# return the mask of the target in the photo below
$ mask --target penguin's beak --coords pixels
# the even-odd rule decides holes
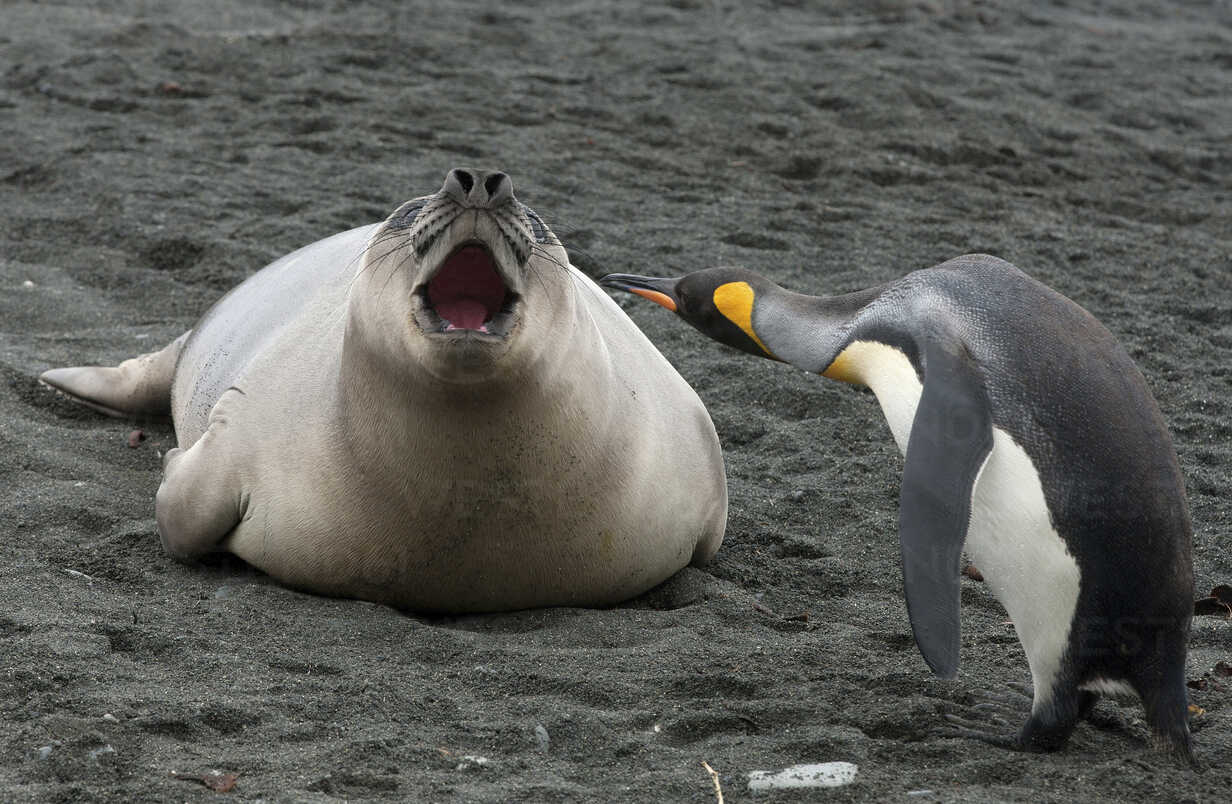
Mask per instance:
[[[605,286],[615,288],[641,296],[657,303],[673,312],[677,312],[677,301],[674,289],[678,279],[672,278],[660,278],[626,274],[609,274],[601,279],[600,283]]]

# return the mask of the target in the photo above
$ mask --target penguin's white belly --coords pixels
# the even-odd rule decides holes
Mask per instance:
[[[1028,456],[1007,432],[993,427],[994,445],[975,481],[966,545],[968,554],[1010,616],[1027,657],[1035,688],[1034,704],[1036,708],[1048,700],[1067,644],[1079,594],[1080,574],[1078,565],[1053,527],[1038,474]]]
[[[972,505],[965,549],[1009,614],[1028,659],[1034,683],[1036,708],[1048,700],[1068,641],[1079,592],[1080,576],[1078,565],[1053,526],[1039,476],[1030,458],[1006,431],[993,427],[993,447],[977,476],[972,492]],[[873,390],[901,452],[905,453],[923,387],[904,352],[884,344],[857,341],[847,348],[860,365],[860,379]]]

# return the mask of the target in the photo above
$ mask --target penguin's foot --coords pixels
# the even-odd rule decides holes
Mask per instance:
[[[987,721],[978,721],[947,713],[944,718],[950,726],[934,728],[933,733],[936,737],[974,739],[1003,748],[1019,751],[1032,749],[1024,744],[1018,731],[1004,731],[1011,727],[1008,721],[998,716],[990,716]]]
[[[1030,684],[1022,682],[1007,682],[1004,686],[1004,690],[982,692],[977,695],[987,702],[1001,704],[1003,707],[1017,711],[1030,711],[1034,700],[1034,693],[1033,688]]]
[[[1005,687],[1012,692],[1017,693],[1018,699],[1025,699],[1029,705],[1034,699],[1034,690],[1031,684],[1024,682],[1006,682]]]
[[[979,702],[972,705],[968,708],[983,715],[991,715],[1001,717],[1018,719],[1029,715],[1033,702],[1033,691],[1031,685],[1017,682],[1007,682],[1004,690],[982,691],[975,693],[973,697]]]
[[[1020,731],[1005,731],[1011,728],[1010,723],[1001,717],[991,717],[986,721],[978,721],[947,713],[945,719],[951,725],[933,730],[935,736],[973,739],[1002,748],[1020,752],[1043,753],[1056,751],[1063,746],[1072,728],[1072,724],[1049,729],[1034,726],[1035,721],[1030,719]]]
[[[1013,723],[1022,721],[1030,716],[1033,702],[1033,687],[1029,684],[1009,681],[1003,689],[977,692],[973,696],[978,702],[965,708],[973,717],[949,713],[943,716],[949,725],[937,728],[932,732],[939,737],[953,737],[975,739],[1000,747],[1020,751],[1040,751],[1046,748],[1029,744],[1023,740],[1021,732],[1014,731]]]

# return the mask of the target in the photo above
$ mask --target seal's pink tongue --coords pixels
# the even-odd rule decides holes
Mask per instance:
[[[428,299],[439,316],[449,322],[446,331],[461,329],[486,331],[485,323],[499,312],[505,296],[505,286],[496,270],[491,256],[487,250],[479,246],[466,246],[451,256],[428,285]]]
[[[437,306],[438,314],[451,323],[445,330],[464,329],[479,330],[487,328],[483,326],[487,316],[487,308],[481,303],[471,299],[462,299]]]

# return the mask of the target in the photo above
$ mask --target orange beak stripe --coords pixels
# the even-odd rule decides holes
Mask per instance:
[[[629,291],[652,301],[660,305],[673,312],[677,310],[676,302],[669,296],[660,292],[648,289],[633,287],[629,287]]]

